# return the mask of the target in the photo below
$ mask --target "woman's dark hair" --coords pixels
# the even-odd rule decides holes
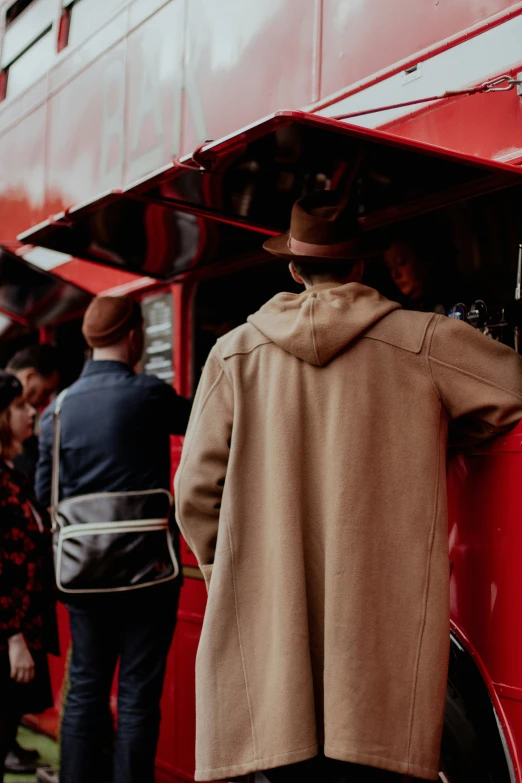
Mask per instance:
[[[58,360],[57,349],[51,345],[33,345],[18,351],[9,361],[6,368],[8,371],[15,372],[27,369],[33,369],[42,377],[47,378],[58,371]]]
[[[13,444],[13,437],[10,424],[10,411],[8,407],[5,411],[0,412],[0,455],[6,458],[10,458]]]

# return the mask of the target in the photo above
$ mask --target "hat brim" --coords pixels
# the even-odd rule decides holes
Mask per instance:
[[[288,231],[280,235],[270,238],[263,243],[263,248],[270,253],[280,258],[290,260],[295,259],[303,262],[308,261],[318,262],[319,261],[332,261],[355,260],[373,257],[382,254],[387,248],[388,244],[381,237],[362,235],[360,241],[354,245],[353,250],[343,256],[313,255],[303,255],[292,252],[288,245],[290,232]]]

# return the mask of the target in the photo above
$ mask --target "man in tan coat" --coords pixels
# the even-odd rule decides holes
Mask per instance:
[[[197,661],[197,781],[223,780],[257,772],[256,781],[399,781],[404,776],[437,779],[449,650],[449,575],[445,468],[449,426],[470,442],[503,432],[522,418],[522,363],[516,353],[464,324],[433,313],[407,312],[361,283],[362,259],[376,251],[331,192],[304,197],[294,206],[290,232],[264,243],[267,250],[290,260],[293,277],[306,286],[302,294],[279,293],[244,324],[219,340],[211,352],[199,386],[175,483],[180,528],[197,556],[210,591]]]

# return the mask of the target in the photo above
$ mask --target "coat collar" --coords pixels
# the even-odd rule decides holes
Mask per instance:
[[[317,284],[307,289],[306,288],[306,293],[312,293],[333,288],[340,287],[344,283],[336,282],[327,282],[323,283]]]
[[[81,373],[81,378],[99,374],[116,373],[131,376],[135,374],[132,368],[124,362],[112,360],[88,360]]]

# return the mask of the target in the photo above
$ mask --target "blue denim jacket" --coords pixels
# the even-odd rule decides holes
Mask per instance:
[[[61,417],[60,484],[60,499],[94,492],[142,490],[160,488],[170,489],[170,434],[184,434],[190,412],[191,402],[178,396],[170,386],[153,376],[137,374],[126,364],[116,361],[88,361],[80,377],[69,389],[63,402]],[[53,425],[54,402],[44,413],[41,421],[40,454],[36,476],[36,492],[39,500],[46,508],[50,505],[51,487]]]

